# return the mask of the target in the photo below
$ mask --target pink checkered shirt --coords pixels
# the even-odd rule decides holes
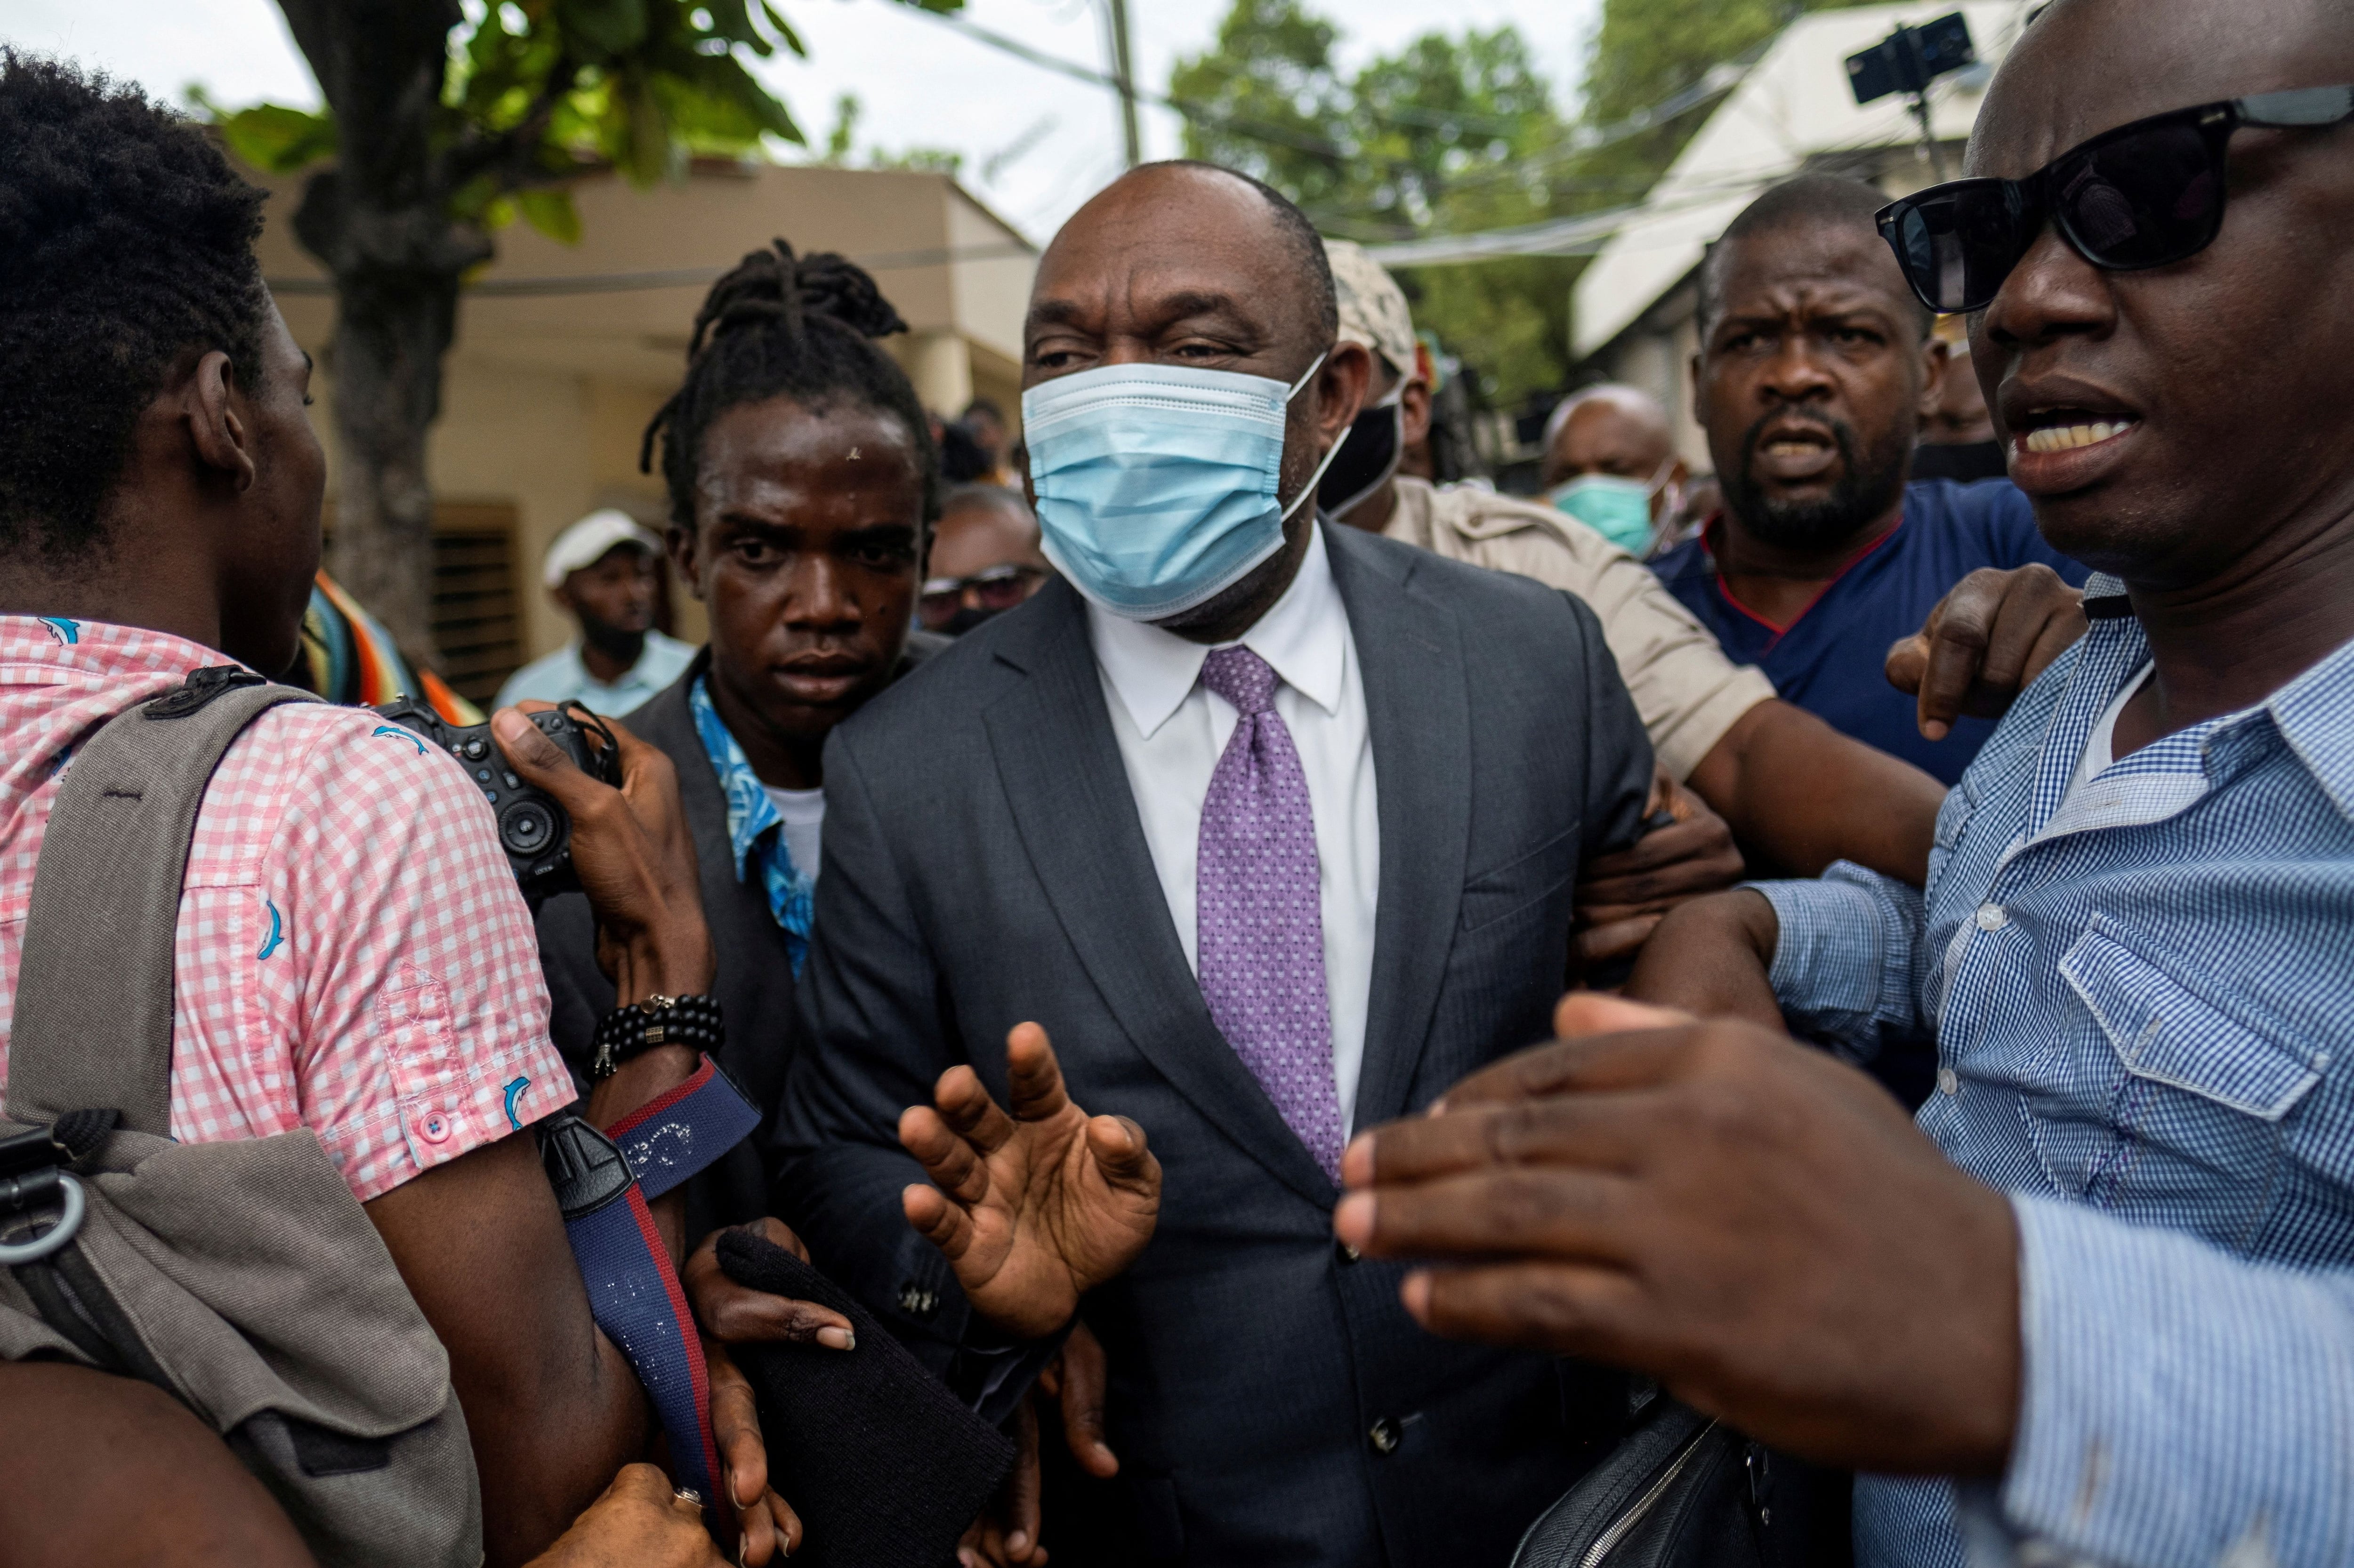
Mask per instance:
[[[547,1036],[549,1005],[530,918],[497,841],[491,809],[454,760],[361,710],[303,703],[271,709],[238,737],[210,782],[196,820],[176,928],[171,1124],[174,1137],[192,1143],[313,1129],[363,1202],[548,1114],[574,1099],[574,1086]],[[71,747],[108,717],[225,660],[218,652],[165,634],[94,622],[0,615],[0,1086],[37,851]]]

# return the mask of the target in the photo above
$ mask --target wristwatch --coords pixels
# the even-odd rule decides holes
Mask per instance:
[[[634,1004],[619,1007],[605,1015],[595,1030],[589,1075],[592,1081],[600,1082],[613,1075],[623,1063],[651,1047],[666,1044],[684,1044],[704,1053],[718,1052],[724,1042],[724,1026],[719,1001],[710,995],[668,996],[654,994]]]

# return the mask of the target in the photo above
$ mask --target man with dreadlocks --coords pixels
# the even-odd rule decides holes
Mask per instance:
[[[906,326],[866,273],[837,254],[798,255],[780,238],[717,281],[695,321],[684,382],[647,429],[641,464],[652,469],[657,451],[672,504],[668,547],[683,579],[709,610],[711,639],[676,682],[631,714],[632,728],[672,758],[695,847],[716,962],[715,991],[733,1028],[719,1062],[764,1111],[773,1113],[784,1088],[796,985],[811,940],[813,892],[820,874],[825,745],[836,726],[949,641],[909,629],[942,483],[926,413],[906,375],[875,342]],[[541,952],[554,1000],[554,1037],[578,1073],[588,1067],[596,1022],[615,1004],[614,986],[598,968],[595,922],[583,896],[551,899],[540,915]],[[771,1200],[759,1157],[748,1143],[687,1183],[688,1234],[766,1215]],[[1039,1531],[1033,1489],[1027,1509],[977,1545],[1003,1561],[1031,1561]],[[1098,1474],[1114,1467],[1088,1400],[1073,1398],[1070,1447]],[[782,1337],[811,1332],[791,1304],[768,1307]],[[922,1255],[932,1249],[911,1230],[896,1238]],[[1093,1351],[1083,1337],[1071,1365]]]
[[[905,374],[873,341],[906,327],[866,273],[836,254],[797,257],[782,239],[749,256],[715,284],[695,323],[684,382],[647,429],[642,463],[659,462],[671,499],[670,552],[684,581],[708,609],[711,640],[676,681],[631,714],[631,729],[672,758],[697,853],[725,1017],[739,1022],[719,1059],[762,1108],[773,1108],[784,1077],[783,1028],[807,946],[824,805],[822,750],[834,726],[944,641],[910,630],[928,526],[938,510],[938,470],[923,408]],[[616,1004],[613,984],[597,967],[594,921],[586,897],[570,894],[544,905],[539,920],[542,958],[553,992],[553,1037],[578,1073],[588,1069],[595,1023]],[[767,1213],[769,1194],[757,1151],[748,1143],[687,1185],[690,1234]]]

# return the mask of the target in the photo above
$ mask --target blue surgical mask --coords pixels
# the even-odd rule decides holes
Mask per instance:
[[[1582,475],[1558,487],[1550,497],[1556,509],[1597,532],[1613,544],[1640,556],[1649,545],[1653,529],[1652,499],[1665,484],[1675,461],[1671,456],[1650,484],[1628,478],[1599,474]]]
[[[1139,621],[1159,620],[1201,605],[1242,579],[1283,547],[1285,522],[1311,497],[1340,441],[1288,505],[1278,493],[1289,401],[1324,363],[1322,355],[1292,385],[1236,372],[1152,364],[1109,366],[1059,377],[1023,393],[1023,429],[1044,554],[1084,596],[1110,613]]]

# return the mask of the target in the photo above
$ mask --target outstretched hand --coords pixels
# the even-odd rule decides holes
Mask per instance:
[[[1006,1043],[1012,1113],[997,1105],[970,1065],[952,1068],[936,1085],[934,1107],[911,1106],[899,1119],[899,1140],[923,1166],[933,1185],[909,1185],[903,1193],[903,1208],[911,1224],[942,1251],[975,1310],[1004,1332],[1026,1339],[1044,1338],[1070,1321],[1081,1294],[1126,1269],[1150,1238],[1157,1220],[1162,1173],[1140,1128],[1127,1118],[1088,1115],[1070,1100],[1046,1033],[1034,1022],[1011,1030]]]
[[[1490,1065],[1450,1089],[1437,1114],[1397,1121],[1359,1137],[1345,1152],[1336,1234],[1368,1255],[1418,1260],[1401,1287],[1407,1311],[1435,1333],[1621,1364],[1659,1378],[1678,1397],[1762,1440],[1819,1462],[1887,1472],[1988,1476],[2000,1472],[2017,1422],[2020,1370],[2016,1229],[2005,1197],[1955,1167],[1882,1089],[1854,1069],[1772,1031],[1585,993],[1564,999],[1554,1022],[1564,1039]]]

